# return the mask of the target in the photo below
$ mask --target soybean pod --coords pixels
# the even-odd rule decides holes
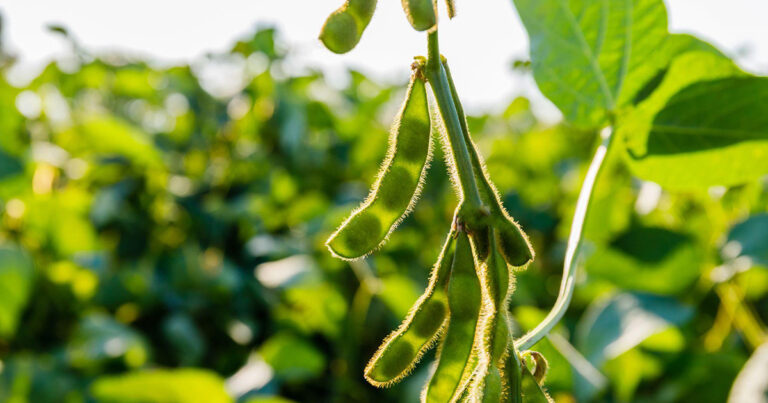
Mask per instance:
[[[344,5],[330,14],[321,30],[319,38],[328,49],[339,54],[348,52],[354,48],[360,40],[365,29],[369,23],[376,8],[377,0],[347,0]]]
[[[437,6],[435,0],[401,0],[404,11],[408,20],[414,29],[418,31],[425,31],[435,26],[437,22]]]
[[[456,10],[454,0],[446,0],[446,4],[449,18],[453,19],[456,15]]]
[[[499,251],[504,259],[510,266],[523,267],[534,259],[534,251],[527,236],[516,221],[510,216],[504,208],[497,190],[491,181],[482,158],[477,150],[476,145],[470,137],[464,112],[455,87],[447,62],[444,58],[442,62],[447,76],[449,85],[460,122],[464,138],[470,153],[470,157],[482,201],[490,209],[491,217],[491,223],[498,231],[497,243]]]
[[[484,263],[478,273],[481,278],[486,303],[484,307],[481,350],[483,354],[480,366],[476,370],[472,394],[474,401],[492,402],[507,401],[509,389],[503,387],[502,374],[503,361],[508,353],[507,349],[510,339],[508,311],[506,307],[510,296],[511,282],[507,266],[494,244],[491,248],[489,257]],[[491,235],[492,241],[497,235],[495,230]]]
[[[431,122],[427,102],[425,83],[417,67],[412,75],[404,102],[390,134],[388,152],[378,176],[367,199],[362,203],[327,241],[327,245],[333,254],[343,259],[355,259],[366,255],[380,246],[410,210],[417,199],[431,158]]]
[[[489,368],[482,385],[482,396],[476,399],[484,403],[494,403],[505,402],[508,400],[505,396],[505,391],[502,384],[500,369],[495,365],[491,365]]]
[[[446,288],[453,260],[455,232],[451,229],[436,263],[433,268],[427,289],[416,302],[405,319],[397,330],[387,337],[366,367],[365,376],[370,383],[376,386],[387,386],[399,381],[409,373],[427,350],[431,347],[439,336],[441,330],[449,320],[447,303]]]
[[[475,260],[469,239],[465,231],[460,228],[456,242],[454,256],[447,292],[448,296],[448,307],[450,318],[439,350],[436,368],[423,393],[423,401],[429,403],[442,403],[454,401],[462,394],[472,376],[475,351],[476,328],[480,318],[482,297],[480,283],[475,270]]]

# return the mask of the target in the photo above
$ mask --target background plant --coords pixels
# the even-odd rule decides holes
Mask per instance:
[[[352,71],[347,88],[331,89],[318,72],[294,77],[280,72],[287,52],[271,30],[260,30],[210,59],[243,67],[245,87],[234,97],[216,98],[203,89],[196,65],[159,69],[141,60],[80,50],[78,67],[50,65],[24,89],[0,83],[0,191],[3,252],[0,256],[0,400],[57,401],[65,400],[178,401],[183,392],[212,401],[288,399],[296,401],[413,401],[427,378],[426,366],[419,367],[401,385],[381,390],[367,385],[360,374],[381,341],[398,324],[426,285],[428,271],[444,240],[442,231],[457,205],[438,148],[419,205],[382,250],[357,265],[330,258],[323,243],[351,209],[363,199],[385,151],[390,122],[403,98],[403,87],[380,84]],[[760,151],[761,135],[729,146],[684,153],[659,153],[659,144],[627,135],[613,140],[593,195],[579,256],[583,266],[570,308],[552,332],[532,348],[549,358],[547,390],[558,401],[725,401],[733,387],[736,402],[763,378],[740,371],[749,357],[760,363],[768,287],[765,227],[768,198],[758,159],[740,154]],[[525,99],[515,99],[502,114],[468,117],[468,124],[508,210],[528,232],[538,259],[517,276],[517,288],[510,306],[520,336],[540,322],[556,298],[574,206],[598,138],[598,132],[568,123],[549,127],[538,123]],[[648,172],[670,173],[667,179],[647,177],[633,163],[645,153],[625,145],[653,148],[656,162],[729,152],[719,164],[691,165],[690,173],[739,174],[729,164],[748,163],[751,169],[739,181],[712,187],[675,174],[672,165]],[[682,54],[664,71],[671,73],[712,72],[717,61],[699,62],[700,54]],[[683,91],[717,90],[711,100],[728,99],[719,79],[697,83]],[[667,103],[659,86],[652,96],[637,98]],[[3,52],[3,77],[14,60]],[[235,375],[243,368],[263,370],[245,377]],[[642,109],[664,123],[660,109]],[[617,109],[641,110],[625,103]],[[738,77],[721,80],[730,86]]]

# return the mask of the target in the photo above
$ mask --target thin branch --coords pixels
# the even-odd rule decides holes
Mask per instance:
[[[612,127],[607,127],[601,133],[602,142],[597,149],[590,165],[579,195],[567,245],[563,268],[563,275],[558,297],[554,306],[544,320],[531,331],[519,339],[515,341],[515,345],[520,352],[529,349],[550,332],[564,315],[571,301],[575,284],[576,261],[578,249],[580,245],[594,187],[603,166],[604,161],[612,139]]]

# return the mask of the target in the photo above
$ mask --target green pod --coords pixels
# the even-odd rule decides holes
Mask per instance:
[[[362,25],[364,29],[368,24],[372,18],[377,4],[377,0],[347,0],[347,6],[349,10],[358,20]],[[362,29],[361,32],[362,35]]]
[[[388,154],[368,197],[342,224],[339,228],[329,239],[326,244],[335,256],[345,259],[355,259],[366,255],[380,246],[410,210],[417,199],[431,158],[431,123],[429,115],[425,85],[418,73],[414,72],[402,107],[390,133]]]
[[[365,378],[371,384],[380,387],[388,386],[399,381],[409,373],[427,350],[431,347],[439,336],[441,330],[448,321],[447,298],[445,289],[453,259],[454,232],[450,231],[436,264],[433,268],[427,288],[411,309],[409,313],[398,329],[388,336],[371,359],[365,369]]]
[[[470,236],[477,258],[479,262],[485,262],[491,253],[491,227],[484,225],[479,228],[473,230]]]
[[[491,247],[490,254],[478,275],[483,275],[482,283],[486,302],[483,325],[481,330],[482,340],[481,350],[483,355],[482,364],[476,371],[477,376],[482,377],[474,387],[475,401],[491,402],[508,401],[508,388],[504,388],[501,373],[501,368],[506,357],[511,336],[508,311],[506,307],[511,293],[509,271],[505,262],[495,247]],[[493,232],[490,237],[492,243],[497,234]]]
[[[453,81],[447,61],[443,59],[442,63],[446,73],[456,109],[459,115],[463,134],[470,153],[470,159],[483,203],[490,209],[493,224],[499,231],[498,241],[501,254],[509,265],[516,267],[522,267],[534,260],[535,254],[526,234],[504,208],[497,190],[491,181],[482,158],[469,134],[464,112]]]
[[[495,365],[491,365],[483,381],[482,390],[482,395],[479,400],[484,403],[497,403],[506,401],[505,394],[502,383],[500,369]]]
[[[462,395],[470,380],[474,369],[476,337],[476,328],[480,318],[482,299],[480,282],[476,274],[474,258],[467,234],[461,230],[457,238],[447,293],[450,319],[447,325],[438,354],[436,369],[431,379],[427,384],[423,393],[423,401],[429,403],[441,403],[453,401]]]
[[[453,19],[456,15],[456,10],[454,0],[446,0],[446,4],[449,18]]]
[[[504,210],[500,208],[496,213],[496,226],[498,233],[497,239],[499,251],[505,260],[510,266],[523,267],[533,260],[534,254],[532,247],[527,236],[516,222],[512,218],[508,216]]]
[[[502,381],[508,393],[508,401],[512,403],[523,403],[523,383],[522,379],[523,369],[518,353],[511,341],[510,345],[511,353],[505,358],[503,367],[501,370]]]
[[[484,350],[488,353],[487,361],[493,366],[499,364],[506,355],[508,343],[510,339],[509,322],[509,314],[507,306],[511,293],[512,280],[506,264],[496,247],[492,247],[482,273],[484,277],[483,285],[489,302],[486,311],[486,326],[483,330],[486,346]],[[492,243],[498,236],[498,231],[493,231],[490,236]]]
[[[328,49],[335,53],[343,54],[348,52],[354,48],[360,40],[364,31],[371,19],[376,7],[377,0],[348,0],[344,5],[329,15],[322,28],[319,38]]]
[[[408,20],[414,29],[418,31],[425,31],[435,26],[437,22],[437,17],[436,2],[433,0],[401,0],[404,11]]]

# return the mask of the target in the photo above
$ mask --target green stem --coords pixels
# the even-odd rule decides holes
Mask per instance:
[[[482,207],[482,203],[470,160],[469,152],[465,141],[459,116],[453,99],[448,81],[440,57],[437,29],[433,29],[428,35],[428,59],[426,69],[427,79],[435,96],[446,131],[452,155],[456,165],[456,170],[462,190],[462,196],[471,210],[478,210]]]
[[[594,186],[602,170],[604,160],[611,144],[612,137],[612,128],[608,127],[601,132],[602,142],[597,149],[590,165],[579,195],[567,245],[563,269],[563,275],[559,294],[555,304],[545,319],[531,331],[519,339],[515,341],[515,345],[521,352],[529,349],[550,332],[552,328],[556,325],[565,313],[571,301],[575,284],[576,259],[584,229],[584,225],[589,211],[590,202],[593,194]]]

